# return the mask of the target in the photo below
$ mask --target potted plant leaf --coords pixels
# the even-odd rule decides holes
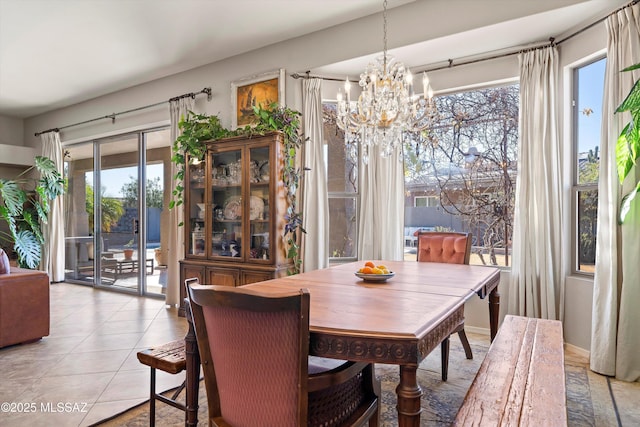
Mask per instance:
[[[18,262],[21,267],[33,269],[37,268],[41,259],[44,241],[41,224],[47,224],[51,200],[64,193],[64,181],[51,159],[41,156],[37,156],[33,166],[24,171],[14,179],[0,179],[0,218],[8,225],[8,232],[0,232],[0,241],[13,244],[14,251],[18,254]],[[39,178],[29,176],[35,168],[40,174]]]
[[[640,158],[640,79],[638,79],[625,99],[616,111],[618,113],[628,111],[631,113],[631,121],[626,125],[618,139],[616,147],[616,159],[619,178],[621,185],[634,167],[638,168],[638,161]],[[636,196],[640,191],[640,180],[635,183],[634,188],[622,198],[620,210],[620,224],[624,221]],[[628,72],[633,70],[640,69],[640,63],[623,69],[622,72]]]

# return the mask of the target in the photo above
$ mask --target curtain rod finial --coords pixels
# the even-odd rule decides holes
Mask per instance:
[[[212,91],[211,87],[207,87],[202,90],[203,94],[204,92],[207,96],[207,100],[209,103],[212,99]]]

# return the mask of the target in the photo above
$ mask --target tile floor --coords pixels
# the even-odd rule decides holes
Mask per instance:
[[[187,321],[177,316],[177,309],[167,307],[162,300],[145,298],[98,290],[80,285],[61,283],[51,285],[51,335],[35,343],[0,349],[0,367],[2,374],[0,385],[0,400],[3,404],[0,426],[17,427],[58,426],[87,426],[147,400],[149,395],[150,369],[138,362],[136,354],[141,349],[184,337],[187,331]],[[180,385],[184,379],[184,373],[172,375],[157,371],[158,389],[164,390]],[[7,413],[5,402],[11,405]]]
[[[139,363],[135,354],[141,349],[184,337],[187,331],[187,320],[177,316],[177,309],[167,307],[162,300],[132,296],[73,284],[60,283],[51,285],[51,331],[49,336],[37,342],[0,349],[0,403],[9,403],[9,410],[2,406],[0,427],[88,426],[147,400],[149,391],[149,368]],[[623,426],[640,425],[640,414],[637,403],[640,399],[640,383],[626,383],[609,379],[587,370],[595,416],[595,426]],[[164,390],[178,386],[184,379],[184,374],[172,375],[158,371],[158,390]],[[564,354],[569,365],[588,366],[586,359],[569,352]]]

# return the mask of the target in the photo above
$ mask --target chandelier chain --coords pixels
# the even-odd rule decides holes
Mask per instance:
[[[387,0],[384,0],[383,5],[383,48],[384,64],[386,68],[387,60]]]

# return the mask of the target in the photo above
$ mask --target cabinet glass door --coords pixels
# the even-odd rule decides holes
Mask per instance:
[[[248,256],[250,260],[270,260],[272,256],[270,244],[271,240],[270,196],[269,187],[270,180],[276,178],[270,176],[271,171],[270,158],[270,148],[267,146],[263,147],[251,148],[249,151],[249,219],[250,243]]]
[[[190,160],[188,170],[189,188],[188,199],[184,201],[189,204],[187,211],[189,216],[186,220],[189,226],[187,236],[189,242],[187,249],[189,255],[205,257],[206,255],[205,233],[206,229],[205,223],[206,213],[205,185],[206,163],[203,161],[201,162]]]
[[[211,155],[211,209],[212,213],[211,244],[211,255],[215,257],[236,258],[241,259],[243,239],[242,232],[243,210],[242,187],[243,174],[242,161],[242,151],[239,149],[230,151],[215,153]]]

